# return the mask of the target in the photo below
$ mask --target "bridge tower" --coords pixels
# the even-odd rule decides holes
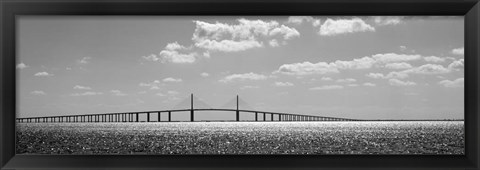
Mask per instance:
[[[237,94],[236,99],[236,121],[239,121],[240,116],[239,111],[239,98]]]
[[[193,98],[193,92],[191,95],[191,104],[190,117],[192,123],[194,120],[194,113]]]

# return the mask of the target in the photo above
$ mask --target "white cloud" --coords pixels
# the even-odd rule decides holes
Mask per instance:
[[[46,72],[37,72],[37,73],[33,75],[35,76],[41,76],[39,77],[44,76],[53,76],[53,74],[50,74]]]
[[[91,90],[91,87],[85,86],[84,86],[77,85],[73,87],[73,89],[84,90]]]
[[[376,54],[371,57],[378,63],[390,63],[401,62],[418,60],[422,58],[422,56],[420,55],[414,55],[402,54],[390,53],[387,53],[383,54]]]
[[[335,82],[344,83],[349,83],[356,82],[356,79],[350,78],[346,78],[348,79],[339,79]]]
[[[408,63],[402,62],[400,63],[389,63],[385,65],[386,68],[391,69],[409,69],[413,67],[413,66]]]
[[[318,74],[337,73],[339,72],[335,64],[333,63],[320,62],[316,63],[304,62],[302,63],[284,64],[280,66],[278,70],[274,72],[276,73],[280,73],[290,75],[305,75]]]
[[[308,89],[311,90],[331,90],[338,89],[342,89],[345,87],[338,85],[325,85],[323,86],[315,87]]]
[[[100,92],[96,92],[88,91],[89,92],[79,93],[74,93],[70,95],[73,96],[90,96],[97,95],[101,95],[104,93]]]
[[[456,70],[460,70],[464,68],[464,59],[461,59],[454,61],[450,64],[448,65],[448,69],[452,71]]]
[[[329,81],[334,80],[332,78],[328,77],[322,77],[321,80],[325,81]]]
[[[359,32],[375,31],[375,28],[366,23],[361,19],[359,18],[345,19],[333,20],[329,18],[321,25],[320,29],[319,34],[323,36],[331,36],[341,34]]]
[[[118,96],[125,96],[128,95],[124,93],[119,90],[112,90],[110,91],[113,95]]]
[[[283,38],[286,40],[288,40],[294,37],[298,37],[300,34],[296,29],[288,27],[284,25],[280,25],[282,26],[274,28],[270,31],[269,35],[272,36],[279,35],[283,35]]]
[[[210,53],[211,52],[207,51],[203,53],[203,56],[207,58],[210,58]]]
[[[396,71],[388,73],[384,78],[389,79],[404,79],[410,76],[407,74],[409,73],[408,70],[404,70],[406,71],[394,72]]]
[[[269,45],[272,47],[278,47],[279,45],[278,41],[275,39],[271,39],[273,40],[269,41]]]
[[[255,86],[247,85],[248,86],[243,86],[239,88],[243,90],[248,89],[255,89],[259,88],[259,86]]]
[[[396,25],[401,23],[404,21],[402,21],[404,17],[402,16],[375,16],[374,19],[375,24],[380,25],[378,26],[392,25]]]
[[[457,48],[452,50],[452,54],[459,55],[464,55],[464,47],[460,47],[462,48]]]
[[[407,70],[404,71],[408,73],[423,74],[441,74],[450,72],[450,70],[446,68],[441,65],[433,64],[426,64],[421,66]]]
[[[447,59],[443,58],[442,58],[434,56],[430,56],[428,57],[424,57],[424,60],[428,62],[439,63],[443,62]]]
[[[274,85],[279,87],[283,87],[294,86],[294,84],[290,82],[275,82]]]
[[[365,75],[368,77],[378,79],[386,77],[381,73],[369,73]]]
[[[261,39],[268,39],[278,35],[282,37],[286,40],[299,36],[300,34],[296,29],[281,25],[275,21],[266,22],[261,20],[248,20],[243,18],[238,20],[238,25],[231,25],[217,22],[215,23],[209,23],[201,21],[194,21],[196,28],[192,38],[195,46],[204,49],[211,51],[234,52],[247,50],[247,49],[263,47],[264,42]]]
[[[254,48],[263,47],[263,43],[257,41],[253,39],[237,41],[229,40],[223,40],[219,41],[206,39],[204,39],[195,43],[196,46],[202,48],[213,51],[233,52],[244,51],[248,49]]]
[[[148,87],[152,90],[158,90],[161,88],[159,87],[165,84],[162,84],[159,80],[155,80],[151,83],[142,83],[144,82],[139,83],[139,86],[142,87]]]
[[[352,87],[356,87],[360,85],[356,84],[348,84],[348,86]]]
[[[334,62],[337,68],[342,69],[366,69],[371,68],[376,61],[373,59],[369,57],[362,57],[364,58],[349,60],[351,61],[344,61],[338,60]]]
[[[204,72],[200,74],[202,77],[208,77],[210,75],[208,73]]]
[[[315,27],[320,26],[321,19],[320,21],[320,19],[316,19],[310,16],[290,16],[288,19],[287,23],[295,24],[299,25],[303,23],[303,22],[307,22],[312,23],[313,26]]]
[[[77,61],[81,64],[88,64],[90,62],[91,58],[92,57],[84,57],[80,60]]]
[[[47,94],[43,91],[35,90],[36,91],[32,91],[31,94],[36,95],[45,95]]]
[[[362,84],[365,86],[368,86],[373,87],[377,85],[372,83],[367,82]]]
[[[193,52],[186,54],[180,53],[179,50],[188,50],[189,48],[180,45],[176,42],[172,43],[170,43],[166,45],[165,49],[163,50],[159,53],[160,59],[158,57],[150,55],[150,56],[146,58],[151,58],[150,61],[159,61],[163,62],[182,63],[191,63],[195,62],[197,55],[198,57],[197,53]]]
[[[183,80],[179,78],[176,79],[171,77],[167,77],[169,78],[165,78],[161,81],[166,82],[182,82]]]
[[[168,93],[166,94],[173,95],[178,95],[179,93],[179,92],[171,90],[166,92]]]
[[[27,67],[27,65],[23,63],[18,63],[20,64],[17,64],[16,68],[19,69],[23,69],[29,67],[28,65]]]
[[[417,84],[415,82],[407,81],[403,81],[396,79],[389,79],[389,81],[390,85],[395,86],[413,86]]]
[[[443,80],[438,83],[438,84],[442,85],[446,87],[455,88],[460,87],[464,87],[464,78],[459,78],[457,79],[452,81],[448,80]]]
[[[157,55],[153,54],[151,54],[147,56],[143,56],[141,57],[148,61],[159,61],[160,59]]]
[[[267,79],[267,76],[250,72],[251,73],[237,74],[233,74],[228,76],[218,81],[225,83],[231,82],[237,80],[262,80]]]

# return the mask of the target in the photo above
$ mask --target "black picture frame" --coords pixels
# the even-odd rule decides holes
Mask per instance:
[[[111,0],[105,1],[83,0],[1,0],[0,5],[1,31],[0,62],[1,66],[0,117],[0,169],[64,169],[68,168],[87,169],[99,168],[164,169],[342,169],[463,169],[479,169],[480,165],[479,128],[480,130],[478,81],[480,64],[479,60],[480,20],[480,5],[478,0],[275,0],[139,0]],[[16,46],[15,17],[21,15],[358,15],[460,15],[465,16],[465,123],[466,147],[466,154],[462,156],[448,155],[435,156],[431,155],[271,155],[122,155],[117,156],[107,155],[15,155],[15,135],[16,69],[15,50]]]

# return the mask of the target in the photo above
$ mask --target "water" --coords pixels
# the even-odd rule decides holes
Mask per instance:
[[[17,154],[464,154],[464,121],[390,121],[388,122],[176,122],[132,123],[17,123],[17,143],[16,148]]]

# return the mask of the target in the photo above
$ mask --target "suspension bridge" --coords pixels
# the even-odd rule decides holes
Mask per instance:
[[[239,102],[246,103],[242,100],[240,100],[237,94],[236,99],[231,101],[234,101],[226,104],[227,105],[234,103],[236,107],[235,109],[217,108],[212,108],[200,100],[198,104],[208,107],[206,108],[194,108],[194,96],[191,94],[189,103],[191,108],[186,109],[182,108],[189,100],[185,100],[174,107],[174,109],[149,111],[133,112],[108,113],[92,114],[69,115],[55,116],[30,117],[20,118],[16,118],[17,123],[62,123],[66,122],[70,123],[95,122],[166,122],[172,122],[172,114],[183,112],[189,112],[190,122],[195,122],[195,114],[198,112],[202,112],[211,111],[209,112],[222,111],[231,112],[235,113],[235,121],[239,122],[242,114],[254,114],[254,119],[247,121],[360,121],[357,119],[353,119],[334,117],[329,117],[321,116],[290,113],[274,112],[262,111],[251,109],[239,109]],[[162,114],[167,114],[167,120],[162,120]]]

